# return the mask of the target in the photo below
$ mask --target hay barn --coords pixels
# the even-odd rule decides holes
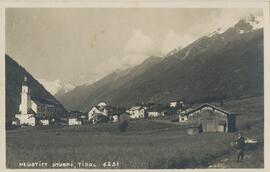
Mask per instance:
[[[236,131],[236,115],[232,113],[228,112],[210,104],[205,104],[203,105],[198,107],[185,113],[183,113],[179,115],[179,119],[180,123],[185,124],[188,126],[198,126],[198,130],[202,132],[232,132]]]

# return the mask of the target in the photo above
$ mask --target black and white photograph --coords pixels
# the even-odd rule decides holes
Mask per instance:
[[[5,69],[5,117],[3,122],[5,127],[5,169],[162,169],[264,169],[266,164],[265,159],[265,79],[265,34],[270,30],[265,28],[265,24],[269,19],[264,7],[265,3],[258,7],[232,6],[206,6],[182,7],[180,2],[179,6],[168,7],[116,6],[107,7],[77,6],[23,7],[9,6],[5,7],[4,29],[5,39],[4,59]]]

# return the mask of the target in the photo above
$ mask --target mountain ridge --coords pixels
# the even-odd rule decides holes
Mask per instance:
[[[58,97],[61,102],[68,107],[73,109],[87,110],[93,105],[99,101],[105,101],[112,105],[125,106],[131,106],[138,102],[154,102],[165,103],[173,99],[185,99],[189,101],[201,100],[218,99],[235,96],[253,94],[263,94],[263,28],[255,28],[247,21],[242,19],[237,23],[223,32],[202,37],[185,47],[177,51],[153,65],[148,66],[142,73],[125,80],[118,79],[113,82],[111,74],[97,82],[102,85],[94,84],[99,87],[93,90],[92,85],[88,87],[87,86],[82,89],[77,89],[81,96],[72,91],[68,94]],[[75,105],[73,99],[77,100]]]

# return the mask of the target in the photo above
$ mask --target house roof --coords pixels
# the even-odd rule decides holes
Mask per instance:
[[[221,112],[227,115],[231,115],[233,114],[229,112],[216,107],[216,106],[206,103],[207,104],[204,104],[200,106],[185,113],[184,114],[184,115],[188,115],[196,111],[205,107],[209,107],[213,108],[213,109]]]
[[[138,110],[144,108],[141,106],[135,106],[131,108],[130,107],[129,111]]]
[[[38,97],[32,96],[31,97],[31,98],[36,104],[41,105],[45,105],[49,106],[47,105],[52,106],[60,106],[60,105],[57,101],[50,99],[46,99]]]
[[[99,102],[97,106],[103,106],[104,107],[108,105],[104,102]]]
[[[90,111],[94,108],[100,111],[102,111],[104,110],[104,109],[108,110],[112,108],[113,107],[107,106],[103,107],[105,106],[103,106],[92,106],[89,111]],[[102,110],[101,109],[101,107],[102,107]]]

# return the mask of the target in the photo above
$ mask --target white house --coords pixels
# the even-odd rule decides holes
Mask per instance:
[[[113,123],[114,122],[118,122],[119,120],[119,116],[117,115],[113,115],[112,118]]]
[[[148,113],[148,117],[157,117],[164,116],[164,113],[159,112],[155,111],[149,111]]]
[[[106,116],[108,116],[108,113],[107,104],[103,102],[99,102],[97,106],[93,106],[89,112],[88,115],[88,119],[89,121],[93,119],[94,114],[100,114]]]
[[[49,119],[40,119],[39,121],[41,125],[42,125],[46,126],[50,124]]]
[[[35,126],[36,124],[36,119],[34,115],[34,113],[30,114],[16,114],[15,117],[19,119],[19,123],[17,124],[22,125],[26,124],[24,125]]]
[[[179,104],[178,103],[177,101],[173,101],[169,103],[169,106],[171,107],[175,107]]]
[[[179,117],[179,122],[183,123],[187,122],[188,119],[186,115],[180,114]]]
[[[128,110],[127,109],[127,113],[131,114],[130,115],[131,120],[132,119],[136,119],[145,118],[146,112],[146,108],[145,108],[141,106],[135,106],[133,107]]]
[[[68,125],[82,125],[82,121],[75,117],[72,117],[68,118]]]
[[[11,125],[17,126],[18,124],[19,126],[19,120],[16,118],[15,117],[12,121]]]
[[[57,102],[53,100],[51,100],[35,97],[31,97],[30,90],[28,86],[27,79],[25,76],[23,84],[22,82],[21,100],[21,104],[19,106],[19,111],[20,113],[15,115],[15,117],[19,120],[19,124],[17,125],[27,125],[34,126],[37,124],[38,120],[40,117],[45,118],[52,118],[63,113],[63,109],[61,105]]]
[[[184,102],[182,101],[171,101],[169,104],[169,105],[171,108],[175,108],[179,106],[183,106],[184,104]]]

